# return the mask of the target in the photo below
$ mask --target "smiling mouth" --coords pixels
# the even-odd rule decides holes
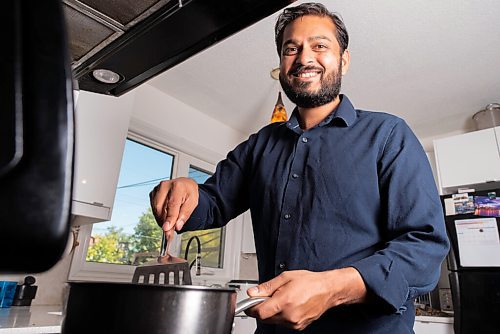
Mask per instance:
[[[290,75],[297,78],[311,78],[321,75],[322,71],[316,68],[304,68],[306,67],[300,68],[300,67],[291,72]]]
[[[295,74],[294,76],[300,78],[311,78],[321,74],[322,73],[314,71],[312,72],[303,72]]]

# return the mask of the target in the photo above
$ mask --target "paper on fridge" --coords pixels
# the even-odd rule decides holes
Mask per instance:
[[[462,267],[500,267],[500,241],[496,219],[494,218],[476,218],[474,219],[469,219],[455,220],[455,224],[458,242],[460,263]]]

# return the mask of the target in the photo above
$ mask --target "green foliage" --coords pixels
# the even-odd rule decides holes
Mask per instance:
[[[134,246],[134,252],[152,252],[159,251],[161,243],[162,235],[162,229],[158,225],[152,213],[151,208],[148,208],[147,212],[143,213],[134,229],[134,233],[133,237],[135,241]]]
[[[132,235],[128,235],[124,233],[122,228],[109,227],[104,235],[94,235],[94,242],[89,248],[86,261],[96,262],[122,264],[140,264],[152,259],[158,255],[160,248],[163,230],[158,226],[150,208],[148,208],[140,217]],[[200,238],[202,251],[202,265],[207,267],[222,268],[222,262],[220,248],[224,233],[222,228],[209,230],[186,232],[181,235],[181,252],[180,257],[183,257],[185,252],[189,238],[196,235]],[[196,249],[197,245],[194,240],[190,246],[189,257],[188,259],[190,263],[196,255]]]
[[[86,260],[92,262],[96,262],[122,264],[131,264],[134,262],[136,253],[149,253],[154,254],[159,252],[162,235],[162,230],[157,224],[150,208],[144,213],[143,213],[134,229],[134,234],[130,235],[125,234],[122,228],[118,228],[114,226],[109,227],[104,235],[94,235],[94,242],[89,248]],[[146,258],[141,261],[139,262],[144,262]]]
[[[105,235],[100,235],[98,234],[93,237],[94,242],[89,249],[87,255],[87,261],[95,262],[118,263],[122,263],[127,260],[127,247],[130,238],[120,229],[113,226],[109,227]]]

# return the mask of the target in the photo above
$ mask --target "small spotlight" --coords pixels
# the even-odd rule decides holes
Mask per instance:
[[[103,83],[109,84],[113,84],[119,82],[121,78],[120,75],[110,70],[102,69],[97,69],[92,72],[94,78]]]

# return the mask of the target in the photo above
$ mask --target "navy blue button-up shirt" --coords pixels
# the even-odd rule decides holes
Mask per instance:
[[[373,298],[370,303],[336,307],[328,311],[301,333],[412,333],[414,318],[413,299],[420,294],[431,291],[438,281],[440,266],[449,249],[439,198],[427,158],[418,140],[402,119],[385,113],[355,110],[346,96],[341,96],[341,103],[326,119],[306,132],[300,128],[296,109],[288,122],[270,124],[231,151],[225,160],[219,163],[215,173],[200,189],[199,205],[185,226],[185,230],[219,227],[250,208],[258,260],[259,280],[266,281],[286,270],[300,270],[323,271],[351,266],[359,271]],[[296,333],[292,330],[258,324],[257,333]]]

